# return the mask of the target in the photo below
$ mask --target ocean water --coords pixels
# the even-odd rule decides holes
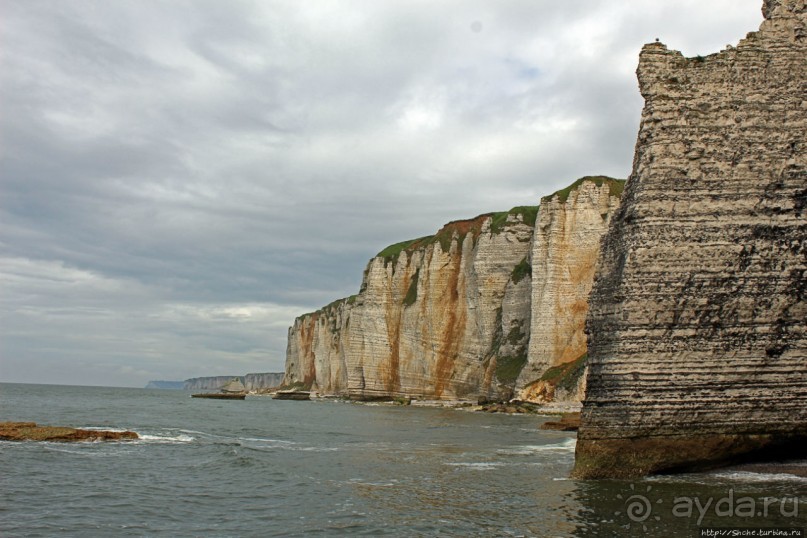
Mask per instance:
[[[243,401],[193,400],[187,392],[112,388],[0,384],[0,420],[34,421],[44,424],[137,431],[142,440],[131,442],[63,444],[0,442],[0,536],[540,536],[699,536],[700,527],[807,527],[807,480],[785,472],[758,473],[727,471],[628,481],[569,481],[574,456],[575,434],[538,429],[550,417],[493,415],[446,409],[353,404],[335,401],[293,402],[253,396]]]

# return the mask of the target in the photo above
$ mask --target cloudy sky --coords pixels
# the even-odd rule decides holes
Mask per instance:
[[[0,0],[0,381],[127,386],[143,386],[148,380],[283,370],[287,329],[298,315],[357,291],[366,260],[391,243],[432,233],[449,220],[526,205],[586,174],[625,177],[629,174],[641,106],[634,73],[641,45],[657,38],[690,56],[716,52],[759,27],[761,0],[462,0],[436,1]]]

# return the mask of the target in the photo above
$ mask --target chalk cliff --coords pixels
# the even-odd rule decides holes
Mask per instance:
[[[298,317],[288,332],[284,385],[310,388],[319,391],[324,395],[348,395],[346,356],[344,338],[349,330],[349,316],[357,296],[353,296],[349,298],[338,300],[315,312]]]
[[[184,381],[183,390],[217,390],[234,378],[240,377],[238,376],[210,376],[204,377],[191,378]]]
[[[271,372],[267,373],[249,373],[240,378],[243,384],[248,391],[250,391],[277,388],[282,384],[284,377],[284,372]]]
[[[498,396],[500,391],[510,395],[518,374],[525,361],[529,327],[529,253],[537,207],[519,207],[509,211],[446,224],[436,235],[396,244],[382,251],[367,264],[360,293],[297,319],[289,332],[285,384],[311,386],[323,394],[342,395],[357,399],[408,397],[448,399]]]
[[[234,379],[239,379],[248,391],[275,388],[281,385],[284,377],[284,373],[251,373],[244,376],[222,376],[200,377],[185,380],[182,389],[187,390],[216,391]]]
[[[531,252],[531,324],[527,364],[520,373],[517,385],[522,399],[536,402],[580,400],[587,345],[584,327],[588,306],[588,298],[593,282],[596,261],[599,253],[601,239],[607,230],[611,215],[618,206],[625,181],[599,176],[582,178],[567,188],[541,200]]]
[[[289,331],[285,384],[316,388],[322,394],[348,396],[357,399],[408,397],[439,399],[511,398],[518,387],[527,399],[547,401],[557,396],[576,401],[586,347],[583,328],[600,240],[619,201],[624,181],[599,176],[583,178],[561,191],[542,200],[541,207],[519,207],[507,212],[483,215],[470,220],[449,223],[435,235],[390,246],[368,262],[360,293],[297,319]]]
[[[577,448],[575,474],[580,477],[632,476],[657,472],[707,467],[769,451],[802,456],[807,433],[807,188],[807,11],[804,0],[765,1],[763,25],[736,46],[706,57],[687,58],[657,42],[643,47],[637,74],[645,103],[631,177],[602,247],[586,325],[589,342],[589,372]]]

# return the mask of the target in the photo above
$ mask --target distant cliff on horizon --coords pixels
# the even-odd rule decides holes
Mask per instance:
[[[147,385],[143,388],[150,389],[175,390],[182,390],[184,386],[184,381],[172,381],[156,380],[154,381],[149,381]]]

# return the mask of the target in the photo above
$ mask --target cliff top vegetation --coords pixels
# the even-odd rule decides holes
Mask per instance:
[[[324,314],[331,314],[333,310],[342,306],[345,304],[349,305],[353,305],[358,297],[358,293],[345,298],[341,298],[334,301],[316,311],[310,312],[301,315],[296,319],[301,319],[315,315]]]
[[[518,206],[506,211],[482,214],[471,219],[451,221],[443,226],[435,235],[427,236],[390,245],[376,255],[376,257],[384,258],[385,263],[391,262],[395,263],[402,252],[411,252],[428,247],[438,242],[444,252],[449,252],[452,240],[456,233],[460,246],[469,233],[475,239],[481,234],[485,221],[490,220],[490,232],[496,235],[507,229],[508,223],[523,223],[530,226],[534,226],[538,211],[538,206]],[[519,218],[509,219],[510,215]]]
[[[562,204],[566,202],[571,192],[587,181],[593,182],[596,186],[600,187],[604,184],[608,184],[610,196],[621,196],[624,190],[625,180],[604,176],[584,176],[577,180],[573,183],[563,189],[559,190],[552,194],[542,198],[540,202],[549,201],[556,196]]]

